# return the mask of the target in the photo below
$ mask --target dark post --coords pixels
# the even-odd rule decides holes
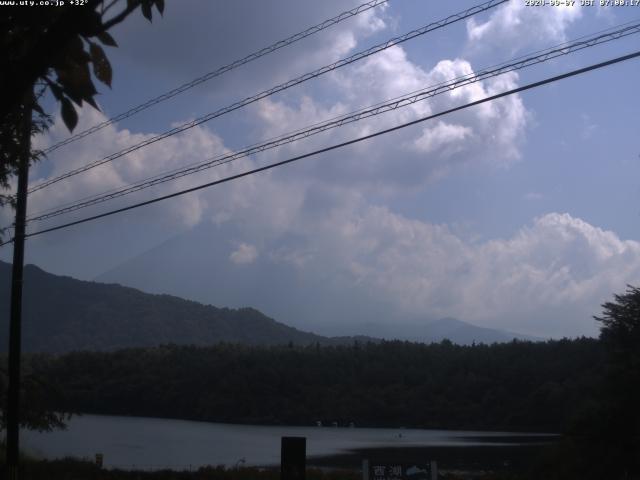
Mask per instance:
[[[305,480],[306,468],[306,437],[282,437],[281,442],[281,480]]]
[[[23,105],[22,119],[24,127],[19,163],[16,205],[15,230],[13,246],[13,256],[9,336],[8,367],[9,372],[7,408],[7,463],[9,480],[18,480],[19,458],[20,390],[21,325],[24,249],[29,161],[30,155],[31,121],[31,91]]]

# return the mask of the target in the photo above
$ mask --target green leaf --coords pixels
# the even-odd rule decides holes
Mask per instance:
[[[152,21],[152,15],[151,4],[148,0],[144,0],[141,6],[142,13],[146,19],[147,18],[151,23]]]
[[[98,34],[97,33],[97,37],[102,43],[103,44],[107,46],[117,47],[117,43],[109,33],[105,31]]]
[[[83,98],[83,100],[90,104],[93,108],[99,111],[100,111],[100,109],[99,107],[92,96],[88,96],[88,97]]]
[[[112,70],[109,62],[102,48],[98,44],[91,42],[90,45],[90,54],[92,59],[94,75],[103,83],[111,88],[112,74]]]
[[[85,8],[79,10],[78,15],[78,32],[85,37],[89,37],[96,36],[100,32],[104,30],[104,28],[101,15],[96,11],[91,9],[83,9]]]
[[[69,59],[75,63],[80,64],[88,62],[90,58],[86,51],[84,49],[84,45],[82,40],[80,36],[74,36],[68,43],[64,53],[67,59]]]
[[[72,63],[68,63],[62,68],[56,68],[55,70],[58,76],[58,81],[63,88],[64,94],[73,100],[78,106],[82,106],[82,101],[86,101],[96,108],[98,108],[92,98],[97,92],[92,81],[88,64],[79,65]]]
[[[62,119],[71,133],[77,124],[78,117],[74,107],[70,100],[66,97],[63,97],[61,103],[61,111]]]
[[[62,101],[63,95],[63,91],[61,87],[51,81],[48,84],[54,96],[58,101]]]

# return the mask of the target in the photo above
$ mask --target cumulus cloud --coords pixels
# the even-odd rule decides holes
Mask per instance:
[[[226,153],[228,150],[219,136],[203,127],[195,127],[185,134],[177,135],[128,154],[112,161],[33,193],[29,200],[29,215],[41,213],[53,207],[71,203],[92,195],[118,189],[160,173],[169,171]],[[101,130],[91,136],[90,141],[83,140],[54,152],[47,160],[37,164],[30,175],[31,185],[35,185],[46,179],[55,177],[105,157],[151,138],[154,134],[135,133],[112,125]],[[199,222],[205,206],[198,194],[180,198],[166,206],[164,213],[165,219],[183,226],[193,226]],[[69,135],[59,115],[48,134],[34,139],[36,148],[45,148]],[[221,177],[248,165],[241,161],[236,164],[215,169],[200,176],[197,181]],[[80,121],[84,124],[93,125],[105,120],[105,115],[87,106],[80,111]],[[168,184],[175,190],[192,186],[194,178],[185,177]],[[157,194],[158,188],[143,193],[131,195],[114,204],[147,198],[150,193]],[[95,212],[94,207],[80,211],[76,215],[84,215],[88,212]]]
[[[568,214],[550,213],[534,220],[532,225],[524,227],[509,238],[476,243],[464,240],[445,225],[436,225],[405,218],[383,207],[354,205],[351,209],[336,209],[322,222],[315,222],[298,231],[298,235],[304,232],[306,241],[287,251],[279,248],[277,257],[284,260],[304,258],[300,268],[318,275],[327,275],[328,268],[336,278],[350,277],[352,284],[365,291],[373,298],[386,298],[408,317],[419,318],[453,316],[487,326],[509,329],[542,336],[555,336],[596,333],[591,315],[598,313],[600,304],[627,284],[640,281],[640,242],[622,240],[614,233],[600,229]]]
[[[359,39],[365,38],[387,28],[386,22],[384,18],[384,11],[389,7],[386,5],[382,5],[375,9],[365,11],[354,18],[353,22],[348,26],[340,26],[328,40],[324,47],[316,50],[314,54],[305,56],[304,61],[308,68],[317,68],[328,62],[338,60],[349,54],[358,44]]]
[[[566,40],[566,32],[569,26],[582,16],[582,8],[578,6],[538,7],[525,6],[525,0],[513,0],[501,6],[491,14],[488,20],[479,23],[474,17],[466,21],[469,46],[473,49],[488,49],[501,51],[508,50],[508,54],[514,54],[524,48],[531,50],[539,46],[546,46]]]
[[[427,154],[437,152],[444,157],[448,157],[455,153],[459,152],[463,147],[464,140],[472,134],[472,130],[468,127],[438,121],[434,127],[423,129],[422,135],[415,140],[414,144],[417,150]]]
[[[336,157],[340,160],[313,164],[302,172],[333,182],[344,182],[386,189],[403,188],[424,184],[471,162],[485,162],[492,166],[507,166],[520,158],[520,150],[530,115],[517,94],[449,115],[441,120],[432,121],[352,147],[356,151],[354,155]],[[296,102],[271,100],[260,103],[258,113],[267,138],[316,123],[321,119],[328,119],[389,99],[473,73],[473,66],[464,59],[441,60],[428,71],[412,62],[401,47],[395,46],[370,58],[346,72],[336,73],[332,79],[335,90],[340,94],[338,100],[327,106],[307,94]],[[474,101],[516,87],[518,83],[518,74],[510,73],[502,76],[462,87],[412,105],[327,132],[287,147],[279,152],[297,154],[367,134]],[[380,185],[380,178],[385,178],[384,185]]]
[[[238,265],[244,265],[252,263],[256,260],[258,256],[258,252],[255,246],[250,244],[244,243],[240,243],[235,250],[231,253],[229,257],[230,261]]]
[[[287,264],[306,278],[322,279],[324,284],[348,285],[362,297],[386,302],[405,318],[433,318],[451,316],[489,327],[508,329],[545,337],[597,333],[592,317],[614,292],[622,291],[627,283],[636,284],[640,281],[640,242],[622,239],[613,232],[604,230],[570,214],[552,212],[537,218],[508,237],[481,241],[459,234],[452,226],[435,224],[405,217],[384,206],[372,204],[361,191],[313,182],[293,186],[284,178],[271,175],[254,184],[235,187],[242,200],[241,207],[228,193],[214,198],[228,200],[223,209],[230,212],[224,228],[236,235],[261,239],[268,264]],[[316,296],[326,301],[321,287]],[[350,315],[344,311],[346,322]]]
[[[610,297],[611,293],[623,289],[626,283],[636,283],[640,277],[640,243],[633,241],[623,241],[613,232],[605,231],[569,214],[551,213],[536,219],[532,226],[523,228],[510,239],[490,241],[480,247],[474,262],[474,271],[481,273],[474,283],[478,291],[472,298],[479,300],[478,293],[488,296],[482,315],[486,317],[501,312],[503,317],[516,308],[534,312],[539,308],[575,306],[591,308],[593,313],[597,313],[599,303]],[[492,279],[492,289],[482,288],[484,281]],[[500,298],[501,291],[510,292],[505,300]],[[500,305],[495,309],[487,308],[491,305]]]

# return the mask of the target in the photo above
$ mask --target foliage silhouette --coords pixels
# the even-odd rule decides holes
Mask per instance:
[[[460,346],[446,342],[428,345],[405,342],[389,342],[320,347],[315,345],[265,347],[225,344],[207,347],[169,345],[144,349],[126,349],[113,352],[77,352],[59,356],[41,355],[27,357],[29,367],[60,387],[65,398],[51,403],[51,408],[92,413],[131,415],[238,423],[311,425],[318,421],[347,425],[352,422],[359,426],[409,426],[413,427],[560,432],[568,425],[577,405],[593,394],[595,380],[601,375],[602,351],[598,340],[582,338],[541,343],[517,342],[490,345]]]
[[[62,120],[71,132],[79,122],[76,110],[85,102],[98,109],[95,99],[97,92],[91,74],[99,81],[110,87],[112,78],[112,68],[101,45],[113,47],[118,46],[107,30],[123,21],[139,7],[147,20],[152,21],[152,7],[156,8],[161,14],[164,10],[164,0],[86,0],[86,4],[79,6],[68,1],[60,6],[35,6],[30,8],[23,5],[3,6],[0,21],[0,147],[0,191],[10,189],[10,179],[17,175],[19,160],[27,137],[23,129],[25,114],[33,118],[31,134],[41,133],[51,125],[51,118],[39,102],[48,90],[60,104]],[[15,196],[0,193],[0,208],[4,205],[15,206]],[[33,163],[43,157],[43,152],[31,151],[29,162]],[[119,5],[123,5],[118,12],[112,13]],[[4,232],[0,229],[0,240]]]

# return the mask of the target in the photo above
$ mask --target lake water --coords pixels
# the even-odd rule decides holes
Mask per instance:
[[[22,448],[32,454],[49,459],[70,456],[94,459],[96,453],[103,453],[105,467],[154,469],[163,468],[186,469],[209,465],[233,466],[240,462],[245,465],[278,465],[280,460],[280,440],[282,436],[302,436],[307,438],[307,457],[334,455],[358,449],[389,447],[456,447],[513,445],[513,442],[505,443],[510,437],[521,438],[523,434],[513,434],[501,432],[483,432],[407,429],[264,426],[222,424],[165,419],[91,415],[73,416],[68,423],[68,430],[45,433],[23,431],[21,435]]]

